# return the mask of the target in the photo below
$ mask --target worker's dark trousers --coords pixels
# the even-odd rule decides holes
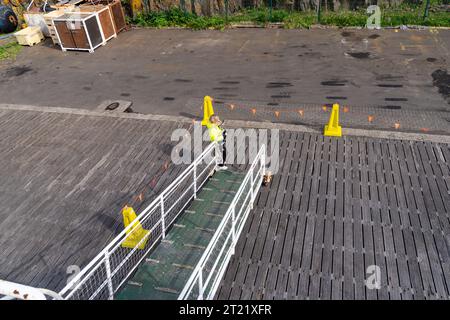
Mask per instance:
[[[226,130],[224,130],[223,135],[224,139],[223,140],[220,144],[222,148],[222,162],[218,165],[221,166],[225,166],[226,160]]]

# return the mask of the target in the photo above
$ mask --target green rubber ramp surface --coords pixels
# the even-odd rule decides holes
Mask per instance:
[[[123,300],[164,299],[177,299],[192,273],[221,222],[245,175],[241,173],[227,170],[216,172],[205,184],[197,194],[197,198],[193,200],[187,208],[176,220],[167,233],[165,239],[161,241],[143,261],[132,277],[117,294],[115,298]]]

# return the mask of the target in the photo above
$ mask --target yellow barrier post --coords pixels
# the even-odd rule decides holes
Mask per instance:
[[[209,96],[205,96],[204,99],[203,111],[204,113],[203,119],[201,123],[203,126],[207,126],[209,124],[210,120],[210,117],[215,114],[214,113],[212,102],[212,98]]]
[[[140,220],[136,220],[131,228],[126,231],[127,235],[126,239],[121,243],[122,247],[130,248],[134,248],[138,245],[138,249],[144,249],[148,239],[149,231],[144,229],[139,221]],[[126,205],[122,210],[123,219],[124,223],[124,227],[127,228],[137,217],[135,212],[133,208]],[[141,243],[141,241],[145,236],[145,238]]]
[[[342,135],[342,129],[340,125],[339,124],[339,104],[333,104],[332,110],[330,118],[328,125],[325,125],[324,131],[324,135],[327,136],[341,137]]]

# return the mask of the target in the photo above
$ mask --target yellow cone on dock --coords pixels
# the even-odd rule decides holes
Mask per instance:
[[[339,104],[333,104],[332,110],[329,122],[326,126],[325,124],[324,133],[324,135],[327,136],[341,137],[342,135],[342,129],[340,125],[339,124]]]
[[[204,113],[203,119],[201,123],[204,126],[206,126],[211,122],[209,121],[211,116],[214,115],[214,111],[212,103],[212,98],[209,96],[205,96],[204,99],[203,111]]]
[[[127,228],[130,224],[134,224],[131,228],[127,229],[126,234],[127,234],[126,239],[121,243],[122,247],[131,248],[139,247],[137,249],[144,249],[148,239],[149,235],[149,231],[144,229],[139,221],[135,212],[133,208],[126,205],[122,210],[123,219],[124,223],[124,227]]]

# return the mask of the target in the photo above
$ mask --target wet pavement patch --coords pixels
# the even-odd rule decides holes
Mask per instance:
[[[130,93],[121,93],[120,95],[124,97],[129,97],[130,95]]]
[[[284,99],[291,98],[290,94],[279,94],[277,95],[271,95],[271,98],[276,99]]]
[[[326,99],[333,100],[347,100],[347,97],[343,96],[327,96]]]
[[[397,105],[385,105],[387,106],[382,106],[382,108],[392,110],[397,110],[401,109],[401,106]]]
[[[176,79],[173,81],[177,82],[188,83],[194,81],[190,79]]]
[[[323,81],[322,80],[321,85],[326,86],[345,86],[347,82],[346,80],[331,80],[327,81]]]
[[[139,79],[148,79],[148,77],[147,76],[139,75],[135,75],[134,78]]]
[[[237,81],[220,81],[221,84],[238,84],[241,82]]]
[[[379,84],[376,86],[386,88],[400,88],[404,86],[400,84]]]
[[[86,87],[83,87],[83,90],[89,91],[93,89],[92,88],[88,86],[84,86]]]
[[[342,33],[341,31],[341,35],[344,37],[349,37],[355,34],[352,32],[347,31],[343,31]]]
[[[238,88],[236,87],[214,87],[213,90],[220,90],[218,91],[223,90],[225,91],[230,90],[238,90]]]
[[[431,75],[433,79],[433,85],[438,88],[439,93],[446,99],[450,105],[450,75],[447,70],[439,69],[434,71]]]
[[[385,101],[408,101],[408,99],[406,98],[385,98]]]
[[[354,58],[359,59],[366,59],[370,58],[370,53],[368,52],[347,52],[347,54]]]
[[[164,97],[163,100],[166,101],[172,101],[176,99],[173,97]]]
[[[435,62],[438,60],[436,58],[430,57],[425,60],[428,62]]]
[[[6,70],[5,76],[8,77],[15,77],[20,76],[33,70],[33,69],[27,66],[14,66],[16,67],[12,67]]]
[[[404,78],[403,76],[397,76],[389,74],[384,74],[376,76],[376,80],[381,81],[391,81],[400,80]]]
[[[278,88],[289,87],[294,86],[289,82],[269,82],[266,86],[266,88]]]

